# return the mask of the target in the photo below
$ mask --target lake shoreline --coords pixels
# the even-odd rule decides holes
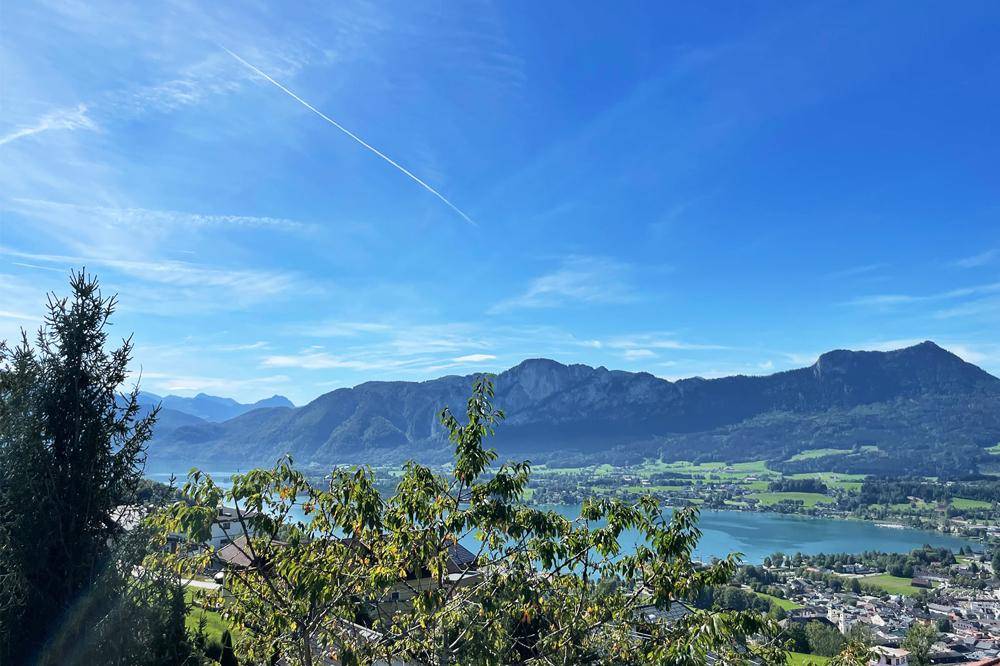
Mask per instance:
[[[948,547],[957,552],[962,546],[969,546],[978,551],[982,548],[980,542],[941,531],[924,530],[905,526],[898,528],[881,527],[873,521],[850,516],[829,517],[767,511],[750,511],[733,508],[699,508],[700,516],[698,528],[702,531],[702,538],[695,552],[702,559],[722,558],[732,552],[744,553],[743,563],[758,564],[767,556],[779,551],[789,554],[848,553],[857,554],[865,551],[906,552],[929,544],[939,547]],[[528,505],[539,509],[554,510],[571,519],[579,517],[580,504],[539,503],[528,501]],[[222,488],[228,487],[232,473],[215,470],[211,475]],[[623,534],[623,546],[633,548],[639,541],[637,534]],[[169,472],[147,475],[154,480],[162,480],[170,476]],[[672,511],[683,507],[662,502],[664,509]]]

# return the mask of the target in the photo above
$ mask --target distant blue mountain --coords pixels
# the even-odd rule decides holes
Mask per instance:
[[[161,404],[161,422],[165,417],[177,425],[199,422],[222,422],[236,417],[256,409],[267,408],[294,408],[293,403],[284,396],[277,395],[249,404],[240,403],[230,398],[214,396],[200,393],[194,397],[184,397],[173,395],[161,396],[147,392],[141,392],[139,398],[141,404],[150,407]],[[169,411],[195,418],[187,423],[183,423],[184,419],[165,412]]]

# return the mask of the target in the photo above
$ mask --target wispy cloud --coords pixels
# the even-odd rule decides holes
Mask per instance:
[[[95,206],[35,199],[15,198],[8,207],[25,214],[47,218],[54,216],[68,217],[78,224],[83,219],[100,221],[101,224],[137,228],[148,231],[152,225],[176,234],[178,227],[202,228],[219,227],[225,228],[262,229],[299,232],[314,229],[313,225],[285,218],[231,214],[211,214],[140,208],[119,208],[103,206]]]
[[[218,345],[215,349],[222,352],[234,352],[258,350],[267,348],[270,344],[262,340],[251,343],[234,344]]]
[[[925,339],[915,338],[896,338],[898,339],[877,340],[864,342],[848,347],[853,350],[880,351],[892,351],[909,347],[919,344]]]
[[[43,320],[46,288],[44,281],[32,280],[25,276],[0,273],[0,323],[0,340],[13,340],[19,337],[21,329],[29,326],[33,327]]]
[[[637,299],[637,294],[631,280],[632,269],[629,265],[606,258],[583,256],[573,256],[565,259],[559,268],[532,280],[525,291],[519,295],[502,301],[489,308],[492,315],[520,309],[560,307],[575,304],[608,304],[629,302]]]
[[[347,370],[383,370],[403,367],[414,362],[408,360],[387,358],[363,360],[363,359],[332,354],[325,351],[307,349],[298,354],[290,354],[270,355],[263,358],[261,364],[265,367],[288,368],[296,368],[310,370],[326,370],[330,369]]]
[[[511,364],[524,358],[541,357],[555,358],[569,363],[582,361],[600,364],[603,359],[589,358],[593,353],[630,362],[641,362],[656,358],[666,351],[712,352],[730,349],[723,345],[681,340],[669,333],[660,332],[625,335],[604,339],[580,337],[560,328],[524,325],[505,326],[487,325],[480,322],[437,324],[416,324],[404,320],[390,323],[368,324],[361,322],[325,322],[296,325],[292,334],[303,341],[333,336],[339,337],[335,351],[320,345],[304,347],[293,353],[284,352],[266,355],[259,361],[263,367],[295,368],[346,376],[359,372],[365,373],[368,378],[419,379],[436,376],[453,368],[474,368],[478,365],[496,362],[498,358],[511,359]]]
[[[850,267],[829,273],[826,277],[832,280],[850,278],[870,274],[878,271],[887,267],[886,263],[872,263]]]
[[[377,334],[389,332],[394,328],[388,324],[376,322],[365,322],[328,320],[319,322],[289,326],[289,331],[294,334],[320,338],[353,337],[366,334]]]
[[[935,311],[932,316],[936,319],[953,319],[965,317],[975,317],[981,315],[990,315],[1000,312],[1000,298],[993,297],[977,299],[939,310]]]
[[[137,261],[95,256],[90,257],[24,253],[0,247],[0,253],[32,260],[64,265],[68,269],[86,264],[104,266],[120,271],[130,276],[167,285],[182,286],[202,286],[238,289],[256,292],[266,296],[288,290],[295,279],[290,274],[238,269],[228,270],[202,266],[187,262],[166,260],[162,261]]]
[[[434,354],[408,355],[398,355],[384,348],[381,354],[372,348],[341,354],[333,354],[321,348],[306,348],[295,354],[279,354],[266,356],[261,361],[261,366],[271,368],[292,368],[306,370],[325,370],[403,373],[425,375],[437,373],[454,368],[466,367],[496,360],[497,356],[490,354],[469,354],[447,359],[442,359]]]
[[[55,109],[44,114],[34,122],[15,129],[0,137],[0,146],[53,130],[77,130],[100,131],[96,117],[109,121],[136,118],[153,113],[169,113],[202,103],[209,98],[238,92],[249,81],[249,77],[233,77],[229,68],[220,56],[213,54],[182,69],[177,76],[148,84],[124,87],[104,93],[69,108]],[[302,64],[277,54],[270,59],[274,66],[289,74],[297,70]]]
[[[353,363],[373,369],[381,367],[398,367],[428,363],[445,363],[454,361],[456,356],[471,356],[478,353],[486,354],[502,339],[526,334],[495,329],[488,330],[477,324],[455,322],[435,324],[401,320],[390,323],[374,322],[324,321],[312,323],[299,323],[285,328],[286,334],[305,340],[322,340],[328,338],[337,338],[338,357],[325,354],[323,345],[314,345],[303,352],[315,357],[304,362],[314,366],[326,364],[330,367],[337,367],[344,363]],[[388,359],[397,359],[400,363],[384,363]],[[299,363],[286,359],[279,359],[284,363]],[[279,361],[272,358],[271,363]]]
[[[209,98],[238,92],[247,82],[240,77],[233,78],[221,58],[211,55],[206,58],[184,68],[178,76],[150,84],[118,90],[106,96],[103,101],[108,112],[120,116],[136,116],[151,113],[169,113],[205,102]]]
[[[291,380],[289,376],[281,374],[246,378],[191,375],[178,375],[162,372],[143,372],[142,377],[142,387],[158,392],[210,392],[221,393],[228,397],[236,393],[254,392],[269,395],[273,393],[276,387],[288,384]]]
[[[40,321],[40,317],[18,312],[6,310],[0,310],[0,318],[9,319],[28,321]]]
[[[0,247],[0,254],[63,267],[66,271],[83,266],[90,268],[102,267],[116,271],[130,278],[162,287],[169,287],[187,291],[191,302],[198,301],[202,307],[215,306],[223,309],[241,307],[286,293],[303,293],[316,288],[293,273],[281,271],[218,268],[174,260],[128,260],[99,256],[78,256],[28,253]],[[156,298],[151,290],[142,291],[141,286],[127,285],[134,296],[141,294]],[[134,297],[129,305],[141,308],[144,299]]]
[[[782,352],[781,355],[788,360],[787,361],[796,366],[806,366],[811,365],[819,358],[819,353],[803,352]]]
[[[861,297],[847,302],[847,305],[864,306],[890,306],[924,302],[943,301],[970,297],[1000,292],[1000,282],[993,282],[924,295],[904,294],[879,294]]]
[[[491,354],[469,354],[452,359],[456,363],[479,363],[496,359],[497,357]]]
[[[98,130],[98,126],[87,114],[88,108],[86,104],[80,104],[70,109],[63,109],[52,111],[44,115],[33,124],[15,129],[0,137],[0,146],[45,132],[55,130],[75,130],[82,129],[92,131]]]
[[[677,339],[668,333],[640,333],[623,336],[613,337],[602,344],[611,349],[677,350],[701,351],[722,350],[728,350],[732,347],[715,344],[690,342]]]
[[[984,266],[992,263],[1000,257],[1000,249],[993,248],[977,254],[959,259],[953,262],[953,266],[966,269]]]

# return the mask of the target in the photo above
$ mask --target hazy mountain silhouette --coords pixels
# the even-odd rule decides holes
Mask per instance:
[[[139,398],[141,404],[149,406],[161,404],[161,415],[169,411],[191,416],[203,421],[218,422],[230,419],[256,409],[278,407],[294,408],[293,403],[283,396],[277,395],[249,404],[240,403],[230,398],[220,397],[200,393],[194,397],[184,397],[173,395],[161,396],[147,392],[141,392]],[[184,421],[181,417],[170,415],[171,420]]]

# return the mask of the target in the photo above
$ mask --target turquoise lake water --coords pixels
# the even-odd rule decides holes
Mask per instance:
[[[891,552],[906,552],[926,544],[938,547],[948,547],[956,551],[964,545],[970,545],[976,550],[981,550],[980,544],[937,532],[883,527],[864,521],[829,519],[769,513],[703,510],[700,515],[699,527],[704,532],[695,552],[696,558],[707,561],[714,557],[721,558],[732,552],[743,552],[743,562],[760,563],[764,557],[779,551],[789,554],[800,552],[804,554],[829,553],[858,553],[868,550]],[[555,510],[569,518],[576,518],[579,513],[579,505],[551,505],[543,508]],[[625,533],[623,537],[623,547],[631,549],[639,539],[638,533]],[[211,475],[224,488],[228,483],[228,472]],[[170,475],[155,475],[151,478],[162,481]],[[472,549],[475,540],[465,544]]]

